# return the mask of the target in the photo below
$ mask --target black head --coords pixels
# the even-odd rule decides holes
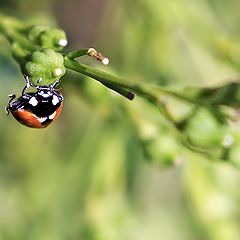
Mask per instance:
[[[48,87],[44,86],[42,87],[38,87],[36,92],[35,97],[39,102],[49,102],[51,101],[53,105],[55,105],[59,102],[61,102],[63,101],[63,97],[59,91],[51,87]]]

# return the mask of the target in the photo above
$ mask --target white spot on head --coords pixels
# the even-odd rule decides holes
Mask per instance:
[[[65,47],[66,46],[68,42],[67,39],[60,39],[58,42],[59,45]]]
[[[54,118],[56,114],[56,110],[54,113],[49,116],[50,121],[51,120],[54,119]]]
[[[59,100],[57,96],[55,95],[53,95],[52,104],[55,105],[59,102]]]
[[[54,70],[54,75],[56,76],[60,76],[63,72],[61,68],[57,68],[55,69]]]
[[[42,90],[41,90],[38,94],[42,96],[43,98],[47,98],[52,95],[50,91],[47,92],[47,93]]]
[[[38,103],[37,99],[35,97],[31,97],[33,98],[30,98],[29,103],[30,104],[33,106],[36,106]]]
[[[104,65],[108,65],[109,63],[109,59],[108,58],[104,58],[103,57],[102,62]]]

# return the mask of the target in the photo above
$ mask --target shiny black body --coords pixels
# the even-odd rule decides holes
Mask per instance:
[[[47,117],[54,113],[59,107],[63,101],[63,97],[61,93],[54,89],[55,90],[49,90],[49,88],[40,88],[37,92],[33,92],[27,93],[16,99],[12,98],[6,108],[7,111],[10,112],[16,111],[22,109],[29,111],[36,115],[38,117]],[[34,106],[29,102],[32,97],[34,97],[35,98],[37,102],[36,106]],[[53,96],[57,96],[59,101],[56,105],[53,105]]]

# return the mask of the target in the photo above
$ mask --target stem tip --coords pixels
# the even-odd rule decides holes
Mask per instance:
[[[93,48],[89,48],[87,52],[88,55],[95,58],[96,59],[102,62],[104,65],[108,65],[109,63],[109,59],[104,56],[100,53],[98,52]]]
[[[129,100],[133,100],[135,98],[135,94],[131,92],[129,92],[127,96],[127,97]]]

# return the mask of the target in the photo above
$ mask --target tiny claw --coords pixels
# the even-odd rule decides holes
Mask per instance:
[[[10,98],[10,99],[6,107],[5,106],[5,111],[8,116],[10,112],[9,107],[10,104],[13,100],[14,99],[16,98],[16,94],[11,94],[7,96]]]
[[[6,107],[5,105],[5,109],[6,115],[9,115],[10,112],[8,104]]]
[[[8,96],[10,99],[10,103],[15,97],[16,99],[16,94],[9,94]]]

